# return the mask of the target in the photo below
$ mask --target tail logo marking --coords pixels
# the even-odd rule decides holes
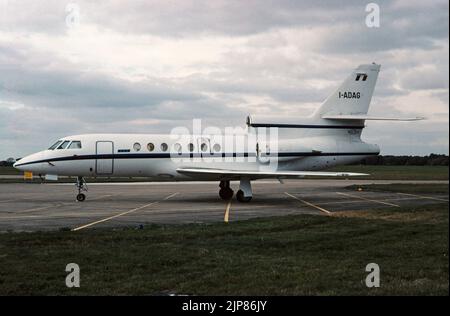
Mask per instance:
[[[368,76],[367,74],[363,73],[357,73],[356,76],[356,80],[354,81],[360,81],[361,77],[362,79],[362,81],[366,81],[366,80]]]

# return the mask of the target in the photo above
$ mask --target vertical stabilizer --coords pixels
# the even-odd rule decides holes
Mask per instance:
[[[330,95],[314,114],[314,118],[320,118],[326,115],[344,115],[367,114],[380,68],[380,65],[373,63],[358,66],[351,74],[332,95]]]

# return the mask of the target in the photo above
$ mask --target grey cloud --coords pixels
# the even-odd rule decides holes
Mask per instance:
[[[413,123],[398,123],[393,125],[392,123],[374,122],[368,123],[368,127],[363,131],[363,137],[366,141],[379,144],[382,150],[380,154],[402,154],[409,155],[413,154],[420,155],[427,155],[431,153],[448,153],[449,148],[448,143],[448,135],[449,131],[447,123],[434,123],[424,121]]]
[[[444,68],[437,65],[429,64],[423,64],[413,68],[409,69],[404,73],[400,82],[403,88],[411,90],[418,90],[447,89],[448,87],[448,79],[449,75],[448,68]]]
[[[292,77],[292,81],[280,78],[271,78],[260,76],[243,75],[242,73],[229,72],[220,74],[216,73],[205,76],[206,75],[191,76],[185,81],[186,86],[193,90],[211,92],[222,94],[228,94],[234,96],[266,96],[280,102],[315,102],[322,101],[327,97],[328,89],[319,89],[312,87],[305,87],[300,80]],[[240,74],[241,76],[237,79]]]
[[[116,29],[127,29],[133,32],[156,34],[179,37],[189,35],[193,33],[208,34],[245,35],[258,33],[279,27],[287,27],[295,25],[315,24],[332,22],[332,18],[336,13],[349,15],[349,8],[362,5],[359,1],[317,1],[313,3],[306,1],[278,0],[259,1],[255,0],[241,1],[237,0],[197,1],[154,1],[140,2],[136,5],[124,8],[118,0],[91,11],[87,3],[87,20],[99,22],[106,27]]]
[[[449,94],[448,87],[446,91],[436,91],[432,93],[432,96],[436,97],[441,100],[442,103],[445,104],[449,104]],[[448,116],[448,113],[447,114]]]
[[[193,101],[203,97],[198,94],[179,90],[163,85],[159,82],[147,82],[133,83],[104,76],[97,74],[60,70],[31,69],[27,67],[4,68],[0,66],[1,75],[0,80],[0,86],[7,89],[9,98],[25,103],[32,103],[37,106],[52,107],[80,108],[89,107],[131,107],[151,105],[155,105],[167,100],[183,101]]]
[[[67,14],[65,10],[68,2],[56,0],[25,0],[21,1],[3,0],[0,3],[0,31],[40,32],[56,34],[65,32],[67,28],[65,20]]]

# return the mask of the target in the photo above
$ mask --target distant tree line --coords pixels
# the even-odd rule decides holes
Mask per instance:
[[[13,166],[13,164],[17,161],[13,158],[9,158],[6,160],[0,161],[0,166]]]
[[[427,156],[410,156],[404,155],[400,156],[386,155],[382,155],[370,157],[364,159],[356,164],[371,165],[401,165],[424,166],[426,165],[431,166],[449,166],[449,155],[431,154]]]

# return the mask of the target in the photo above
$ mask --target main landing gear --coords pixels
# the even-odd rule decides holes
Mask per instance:
[[[252,192],[250,180],[243,177],[240,181],[240,185],[239,189],[236,194],[236,199],[240,202],[247,203],[245,202],[250,202],[252,198]],[[233,196],[234,192],[230,187],[230,181],[221,181],[220,183],[220,187],[219,196],[224,200],[230,200]]]
[[[250,202],[252,198],[252,194],[251,183],[249,179],[245,178],[241,178],[240,183],[240,188],[236,195],[237,200],[240,202],[247,203],[245,202]]]
[[[84,178],[79,176],[77,179],[76,185],[78,190],[78,195],[77,193],[76,199],[78,202],[82,202],[85,201],[86,197],[87,196],[83,193],[81,192],[87,192],[88,190],[87,184]]]
[[[221,181],[219,187],[220,185],[219,197],[224,200],[229,200],[233,197],[234,193],[234,192],[230,187],[230,181]]]

